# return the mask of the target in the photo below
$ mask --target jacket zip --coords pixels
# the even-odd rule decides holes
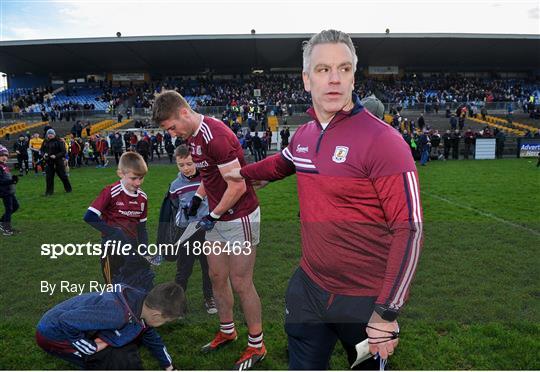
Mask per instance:
[[[316,150],[316,154],[318,154],[321,141],[326,129],[322,129],[322,130],[319,136],[317,143]]]

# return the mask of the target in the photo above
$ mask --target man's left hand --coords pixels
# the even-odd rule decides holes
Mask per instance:
[[[381,359],[388,359],[388,357],[392,355],[399,342],[399,326],[396,320],[390,322],[383,319],[376,313],[374,312],[366,328],[366,332],[368,336],[370,354],[375,355],[378,353]]]

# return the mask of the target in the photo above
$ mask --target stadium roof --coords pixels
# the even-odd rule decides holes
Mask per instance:
[[[307,40],[311,34],[255,34],[251,35],[213,35],[162,36],[8,41],[0,42],[0,70],[7,73],[62,74],[123,72],[157,72],[183,74],[199,73],[208,70],[218,73],[248,72],[254,69],[263,70],[301,68],[301,42]],[[540,35],[460,34],[352,34],[359,58],[359,67],[376,66],[397,66],[412,71],[538,71],[540,67]]]

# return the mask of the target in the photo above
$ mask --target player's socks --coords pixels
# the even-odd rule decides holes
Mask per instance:
[[[248,346],[251,347],[257,348],[261,348],[263,344],[263,332],[258,333],[260,334],[251,335],[253,334],[248,334]]]
[[[220,331],[224,333],[225,334],[230,335],[234,333],[235,333],[235,327],[234,322],[224,322],[220,323]]]

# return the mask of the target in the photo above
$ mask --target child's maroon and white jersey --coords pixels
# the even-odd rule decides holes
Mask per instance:
[[[113,184],[105,187],[88,209],[99,215],[104,222],[113,227],[119,227],[127,234],[132,237],[137,238],[137,225],[141,222],[147,221],[147,211],[148,209],[147,196],[140,188],[136,193],[132,193],[127,190],[119,180]]]
[[[192,158],[201,173],[204,187],[207,195],[210,211],[214,209],[220,201],[227,188],[227,184],[221,174],[219,168],[228,165],[237,160],[241,166],[246,165],[242,148],[235,134],[221,121],[201,115],[202,119],[200,127],[187,141],[190,147]],[[220,220],[225,221],[229,221],[247,216],[253,212],[258,206],[258,200],[252,185],[246,182],[247,190],[234,206],[230,209],[228,213],[224,213]]]
[[[246,179],[265,180],[276,180],[297,173],[302,239],[302,255],[300,266],[313,281],[330,293],[354,296],[377,296],[376,303],[399,309],[406,299],[411,281],[415,272],[422,244],[422,212],[416,167],[409,148],[400,133],[365,110],[358,101],[351,112],[338,112],[324,130],[319,122],[313,109],[309,110],[313,120],[298,128],[287,147],[282,152],[257,163],[251,164],[242,169],[241,173]]]

